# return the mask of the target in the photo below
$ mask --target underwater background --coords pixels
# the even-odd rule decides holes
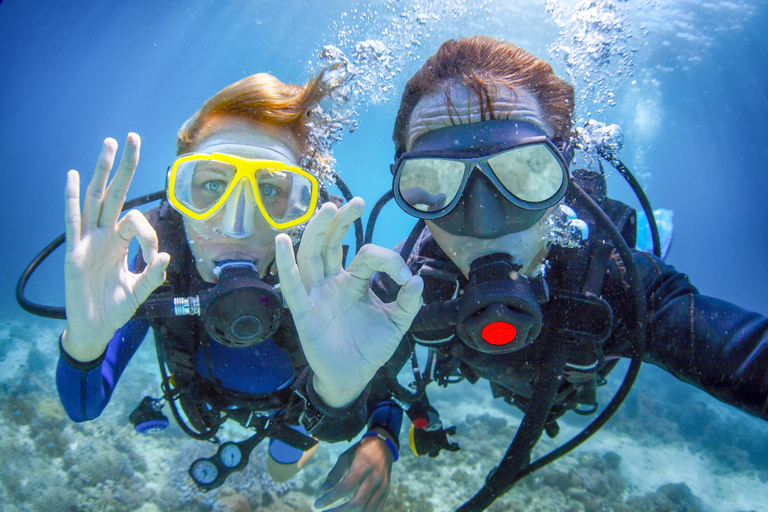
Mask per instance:
[[[474,0],[283,1],[105,1],[1,0],[0,5],[0,167],[4,208],[0,233],[0,511],[310,510],[324,476],[347,445],[322,446],[312,463],[288,484],[276,485],[265,475],[263,445],[255,451],[245,472],[231,477],[224,488],[204,495],[195,491],[186,472],[191,460],[214,453],[213,446],[185,438],[175,425],[152,438],[134,432],[126,418],[144,395],[159,393],[153,344],[147,341],[130,365],[104,414],[95,421],[74,425],[59,405],[54,382],[58,335],[64,323],[30,316],[15,303],[15,283],[29,261],[63,230],[63,191],[67,169],[80,170],[84,189],[104,138],[113,137],[122,145],[129,130],[142,136],[141,160],[128,197],[163,189],[165,170],[174,158],[176,130],[206,99],[231,82],[257,72],[270,72],[283,81],[302,83],[329,63],[320,53],[345,61],[351,74],[347,96],[326,107],[337,116],[337,130],[329,135],[340,176],[370,207],[390,187],[391,135],[402,85],[445,39],[480,33],[515,43],[547,60],[577,89],[577,126],[590,119],[621,126],[625,145],[619,156],[636,174],[654,207],[674,211],[674,239],[667,261],[688,275],[701,292],[768,315],[768,171],[768,1],[624,0]],[[646,364],[630,397],[613,420],[579,449],[527,479],[492,506],[491,510],[568,511],[634,510],[768,511],[768,428],[765,423],[727,406]],[[388,511],[451,511],[472,496],[503,454],[521,417],[508,406],[493,401],[485,382],[431,391],[445,424],[458,426],[459,453],[443,453],[438,459],[416,458],[407,448],[407,424],[403,427],[401,459],[394,467]],[[29,281],[28,297],[39,303],[63,305],[63,251],[56,252]],[[378,220],[373,242],[390,247],[407,236],[414,222],[391,203]],[[543,439],[538,451],[554,448],[579,431],[585,420],[566,416],[556,440]],[[636,205],[627,186],[612,173],[608,193]],[[605,404],[623,376],[619,367],[600,396]]]

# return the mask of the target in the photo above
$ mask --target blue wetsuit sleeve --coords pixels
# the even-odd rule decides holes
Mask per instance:
[[[108,402],[116,384],[129,361],[146,335],[150,324],[145,320],[133,319],[118,330],[108,344],[104,355],[95,361],[88,363],[80,363],[73,359],[61,349],[61,355],[57,367],[56,382],[61,402],[70,418],[77,422],[87,421],[99,416]]]
[[[768,318],[721,300],[699,294],[686,276],[653,256],[639,252],[635,257],[643,279],[648,303],[649,325],[645,360],[664,369],[681,380],[700,388],[716,398],[763,419],[768,419]]]
[[[395,441],[398,451],[399,449],[399,435],[401,428],[403,417],[403,409],[393,401],[389,400],[380,403],[376,406],[370,417],[369,424],[369,430],[375,427],[385,429],[392,437]]]

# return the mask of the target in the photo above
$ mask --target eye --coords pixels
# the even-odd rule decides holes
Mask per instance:
[[[225,190],[226,186],[225,182],[221,180],[211,180],[203,184],[203,188],[208,192],[221,194]]]
[[[279,192],[278,188],[272,185],[268,184],[262,184],[260,187],[260,193],[262,197],[267,198],[271,198],[277,196]]]

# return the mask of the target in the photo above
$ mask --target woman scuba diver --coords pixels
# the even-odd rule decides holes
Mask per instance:
[[[216,455],[195,461],[189,471],[197,486],[206,491],[221,485],[228,475],[245,467],[251,449],[266,436],[271,438],[269,470],[275,480],[287,480],[308,460],[318,440],[333,442],[351,439],[368,423],[369,432],[350,451],[349,471],[340,483],[366,511],[381,510],[388,491],[389,474],[398,449],[399,412],[391,402],[380,401],[367,383],[397,346],[421,304],[421,279],[412,275],[396,252],[374,247],[363,248],[344,271],[342,237],[363,212],[364,202],[356,197],[343,206],[328,202],[319,207],[321,198],[328,200],[318,162],[325,156],[311,143],[307,126],[314,106],[330,92],[321,75],[304,86],[285,84],[268,74],[256,74],[230,85],[209,99],[179,130],[177,157],[166,174],[166,201],[145,215],[134,209],[119,217],[139,158],[140,138],[129,133],[117,171],[109,182],[118,144],[112,139],[105,139],[81,212],[79,174],[70,170],[66,187],[66,330],[61,334],[57,384],[62,403],[72,420],[85,422],[101,415],[122,373],[151,326],[154,333],[162,375],[163,399],[147,398],[131,417],[138,430],[151,432],[168,424],[160,409],[166,401],[182,428],[191,437],[219,442],[216,433],[227,418],[257,432],[247,441],[220,443]],[[385,305],[368,290],[369,278],[381,270],[405,287],[397,300]],[[136,237],[142,249],[134,262],[127,261],[129,242]],[[294,260],[294,247],[304,237]]]

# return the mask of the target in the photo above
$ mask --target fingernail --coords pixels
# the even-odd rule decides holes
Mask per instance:
[[[404,281],[408,281],[412,276],[412,275],[411,271],[406,267],[401,268],[401,269],[399,274],[401,279]]]

